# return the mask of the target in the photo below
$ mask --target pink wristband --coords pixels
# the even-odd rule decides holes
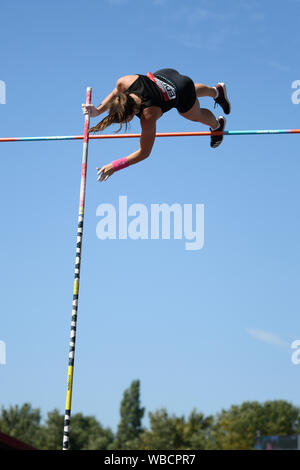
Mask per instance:
[[[128,160],[126,157],[123,157],[123,158],[116,160],[112,162],[111,163],[115,171],[117,171],[127,167],[129,165]]]

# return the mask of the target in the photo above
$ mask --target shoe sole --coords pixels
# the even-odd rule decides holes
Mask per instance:
[[[225,83],[218,83],[218,85],[222,86],[223,91],[225,100],[226,100],[229,106],[229,112],[224,114],[226,114],[229,115],[231,111],[231,104],[228,98],[227,93],[226,87]]]
[[[224,136],[223,134],[222,138],[223,136],[222,140],[221,140],[214,145],[210,147],[212,148],[216,148],[223,142]],[[218,119],[218,121],[221,117],[224,121],[224,124],[222,132],[224,132],[226,125],[226,118],[224,116],[220,116]]]

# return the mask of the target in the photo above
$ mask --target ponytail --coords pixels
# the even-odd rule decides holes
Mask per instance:
[[[117,96],[114,99],[109,106],[109,114],[101,121],[95,126],[89,129],[89,133],[94,132],[103,131],[104,129],[112,124],[120,124],[119,129],[115,132],[119,132],[125,123],[125,128],[127,131],[128,119],[134,112],[137,105],[132,97],[122,92],[118,92]]]

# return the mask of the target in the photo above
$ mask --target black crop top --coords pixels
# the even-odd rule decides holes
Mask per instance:
[[[125,93],[128,94],[133,93],[140,97],[142,101],[140,112],[136,115],[140,118],[144,109],[148,107],[155,106],[161,107],[163,114],[176,106],[178,100],[177,91],[175,88],[159,77],[150,73],[147,75],[138,75],[138,77],[126,91]]]

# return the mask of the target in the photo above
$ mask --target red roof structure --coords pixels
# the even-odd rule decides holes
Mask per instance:
[[[1,432],[0,433],[0,451],[3,450],[36,450],[35,448],[13,437],[7,435]]]

